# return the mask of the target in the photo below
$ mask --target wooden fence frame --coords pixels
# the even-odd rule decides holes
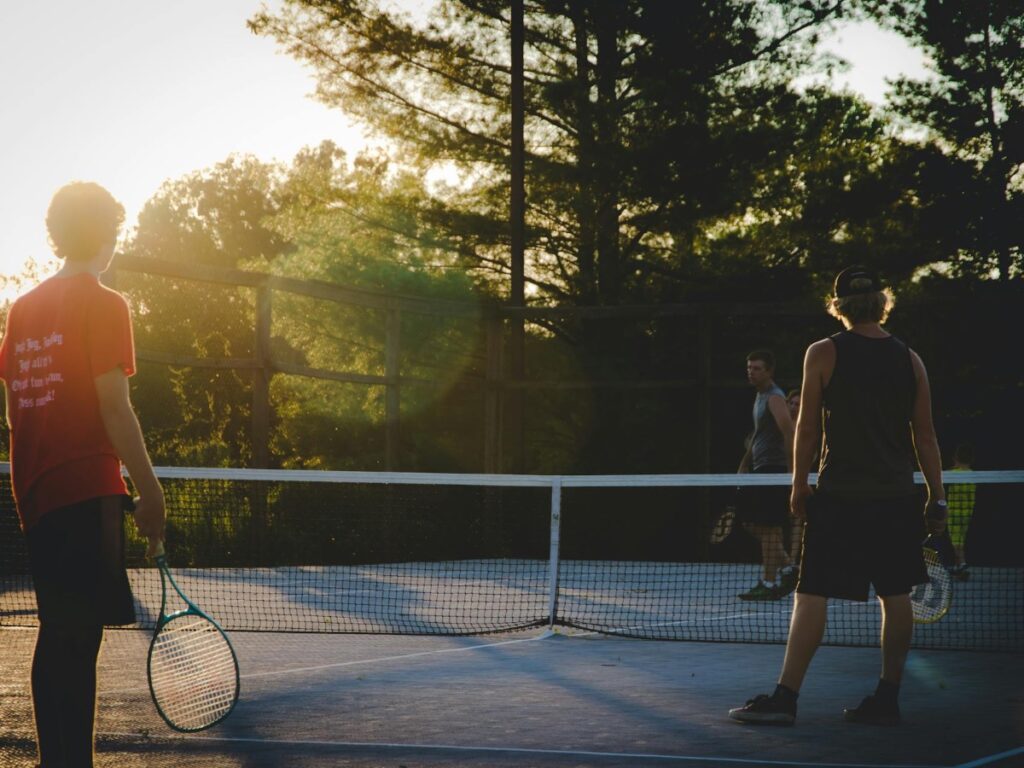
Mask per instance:
[[[715,317],[748,315],[771,316],[821,316],[821,310],[801,305],[770,303],[742,304],[709,303],[644,306],[590,306],[512,307],[494,301],[473,303],[432,299],[403,294],[348,287],[315,280],[304,280],[263,273],[156,259],[119,255],[104,276],[104,283],[116,288],[120,271],[252,289],[256,292],[254,327],[254,358],[198,358],[138,348],[137,359],[172,366],[223,369],[249,372],[253,383],[251,432],[254,468],[268,468],[271,414],[270,383],[275,373],[341,382],[385,387],[385,471],[399,471],[398,454],[402,384],[423,381],[402,376],[400,365],[400,327],[403,313],[458,317],[476,317],[485,324],[484,433],[483,457],[485,473],[522,472],[521,466],[504,467],[503,413],[506,393],[531,389],[672,389],[695,388],[697,392],[698,434],[702,447],[701,472],[711,471],[711,392],[717,387],[743,386],[743,382],[712,380],[711,359]],[[568,317],[583,318],[651,319],[685,315],[697,320],[698,351],[694,376],[686,379],[642,380],[545,380],[513,378],[505,375],[504,325],[506,320],[542,321]],[[273,293],[279,291],[343,305],[383,310],[386,314],[384,376],[318,369],[275,360],[271,348]]]

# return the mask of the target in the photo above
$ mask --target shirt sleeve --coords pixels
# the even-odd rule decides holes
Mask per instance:
[[[117,367],[121,368],[127,377],[135,374],[135,361],[132,325],[129,307],[123,297],[114,291],[104,290],[92,308],[90,315],[86,340],[91,371],[94,378],[99,376]]]

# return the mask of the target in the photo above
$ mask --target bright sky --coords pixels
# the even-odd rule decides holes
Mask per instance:
[[[128,229],[134,225],[138,212],[164,181],[216,164],[232,153],[250,153],[264,160],[289,161],[299,149],[330,139],[353,152],[367,142],[339,111],[328,110],[308,96],[315,89],[312,74],[268,39],[251,34],[244,22],[260,8],[259,0],[51,0],[47,2],[0,2],[0,94],[3,98],[0,143],[0,274],[18,274],[28,258],[52,263],[43,221],[51,195],[61,185],[73,179],[98,181],[126,205]],[[917,77],[924,73],[920,55],[896,36],[865,25],[848,26],[826,44],[855,65],[840,81],[880,104],[885,92],[884,78],[903,72]],[[431,0],[396,0],[411,6],[424,6]]]

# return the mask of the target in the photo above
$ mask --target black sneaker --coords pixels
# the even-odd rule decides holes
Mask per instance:
[[[786,702],[774,695],[761,694],[748,701],[743,707],[731,709],[728,714],[730,718],[740,722],[773,725],[793,725],[796,717],[796,701]]]
[[[777,586],[768,587],[761,579],[757,584],[748,591],[737,596],[739,599],[747,601],[769,601],[778,600],[780,597]]]
[[[844,720],[850,722],[875,725],[892,726],[901,724],[901,717],[898,702],[885,703],[873,694],[864,698],[860,705],[856,708],[851,708],[844,709]]]

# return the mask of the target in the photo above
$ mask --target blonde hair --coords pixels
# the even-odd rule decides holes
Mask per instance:
[[[895,305],[895,296],[888,287],[880,291],[854,295],[841,298],[829,297],[826,303],[827,313],[839,320],[848,328],[860,323],[885,323]]]

